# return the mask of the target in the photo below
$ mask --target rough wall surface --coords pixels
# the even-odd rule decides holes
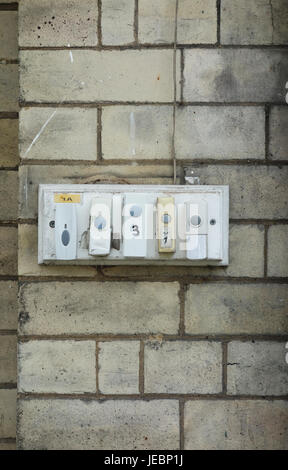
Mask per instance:
[[[286,85],[288,78],[288,59],[287,2],[283,0],[234,1],[230,0],[179,1],[178,38],[176,59],[177,99],[175,144],[179,179],[182,168],[190,166],[203,184],[230,184],[230,264],[227,268],[87,267],[46,267],[37,265],[37,188],[39,183],[88,182],[172,183],[171,144],[173,105],[173,46],[175,0],[147,0],[83,0],[79,2],[64,0],[21,0],[19,6],[20,91],[19,313],[18,447],[22,449],[232,449],[285,449],[288,444],[288,366],[285,359],[288,328],[287,313],[287,169],[288,159]],[[0,226],[6,256],[13,251],[14,225]],[[12,192],[14,171],[3,174],[3,187]],[[16,213],[14,202],[2,206],[3,218]],[[4,100],[4,112],[15,112],[13,98]],[[5,261],[4,266],[10,276],[18,274],[12,261]],[[13,86],[10,78],[13,63],[5,66],[4,80]]]
[[[17,349],[17,292],[18,288],[17,277],[17,227],[18,173],[18,98],[19,94],[18,87],[18,41],[17,36],[18,4],[11,2],[0,3],[0,200],[0,333],[0,450],[16,450],[16,393],[17,371],[16,361]]]

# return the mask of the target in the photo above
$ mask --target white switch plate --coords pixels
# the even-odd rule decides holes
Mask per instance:
[[[229,200],[229,186],[175,185],[166,186],[158,185],[104,185],[100,184],[90,185],[40,185],[38,213],[39,222],[38,231],[38,264],[73,264],[108,265],[160,265],[211,266],[228,265]],[[98,197],[104,198],[111,194],[115,202],[112,205],[112,240],[114,236],[113,223],[117,224],[115,231],[120,239],[116,244],[112,241],[110,253],[105,256],[93,256],[88,254],[90,213],[92,200]],[[135,193],[135,204],[139,204],[139,197],[150,205],[148,211],[148,226],[145,230],[149,237],[145,244],[145,257],[124,256],[124,247],[123,238],[125,234],[123,227],[125,219],[125,199],[132,202]],[[77,248],[76,259],[70,260],[60,260],[56,258],[55,233],[54,224],[57,204],[72,204],[75,208],[77,225],[76,235],[77,239]],[[176,224],[176,251],[171,253],[159,253],[158,249],[156,201],[160,197],[173,197],[175,202]],[[187,238],[187,204],[198,205],[203,214],[202,208],[206,207],[207,220],[203,220],[199,226],[191,225],[190,233],[194,236],[207,234],[207,259],[188,259],[187,254],[189,235]],[[122,223],[118,213],[113,213],[113,208],[123,208]],[[199,248],[203,252],[203,243],[199,243]]]

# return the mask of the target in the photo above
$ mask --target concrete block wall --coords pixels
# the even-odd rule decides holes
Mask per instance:
[[[132,183],[174,183],[171,146],[173,123],[173,48],[175,0],[84,0],[80,3],[72,0],[21,0],[19,6],[20,81],[19,266],[18,447],[22,449],[285,449],[288,441],[288,366],[285,361],[288,328],[287,313],[287,221],[287,105],[285,101],[288,64],[287,2],[283,0],[236,1],[232,0],[179,1],[178,34],[176,57],[177,99],[175,139],[178,183],[185,167],[190,166],[202,184],[230,184],[230,264],[227,268],[44,266],[37,265],[37,188],[39,183],[127,182]],[[13,250],[11,235],[5,237],[6,253]],[[4,176],[4,186],[11,189],[13,174]],[[3,203],[4,215],[16,210],[12,202],[10,207]]]
[[[18,40],[17,36],[18,24],[18,5],[13,2],[0,3],[0,201],[0,335],[0,450],[16,450],[16,397],[17,367],[16,363],[17,349],[17,296],[18,284],[17,255],[18,183],[18,165],[19,161],[18,150],[18,97],[19,93],[18,80]]]

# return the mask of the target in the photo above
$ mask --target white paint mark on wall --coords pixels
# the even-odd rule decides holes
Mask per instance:
[[[71,50],[70,52],[69,50],[70,60],[72,64],[74,61],[73,55]],[[68,47],[70,47],[70,44],[68,44]]]
[[[131,153],[133,156],[136,155],[135,146],[135,142],[136,128],[134,112],[130,112],[130,137]]]
[[[41,128],[37,135],[35,136],[30,145],[26,151],[23,156],[24,159],[26,156],[30,151],[33,146],[39,138],[48,124],[55,115],[57,111],[57,108],[50,116]]]

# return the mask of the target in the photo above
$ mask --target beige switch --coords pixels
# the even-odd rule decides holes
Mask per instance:
[[[175,203],[173,197],[159,197],[157,200],[157,223],[158,231],[157,235],[158,241],[158,249],[159,253],[168,253],[175,252],[176,243],[175,242],[175,228],[176,224],[175,217]]]

